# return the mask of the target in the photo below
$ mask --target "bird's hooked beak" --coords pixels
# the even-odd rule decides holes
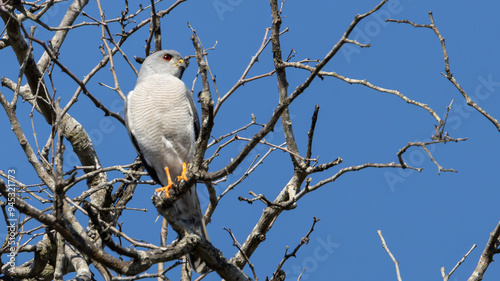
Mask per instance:
[[[187,68],[189,65],[189,57],[184,57],[186,58],[180,58],[176,64],[175,62],[175,66],[180,67],[182,67]]]
[[[180,72],[179,77],[180,78],[182,77],[183,73],[188,66],[189,65],[189,61],[185,60],[182,58],[180,58],[175,64],[174,62],[174,66],[178,68]]]
[[[188,64],[188,61],[183,60],[185,59],[180,58],[175,65],[176,67],[180,67],[184,66],[184,68],[187,68]]]

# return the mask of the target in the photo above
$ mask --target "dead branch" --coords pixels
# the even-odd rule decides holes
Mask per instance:
[[[474,271],[470,277],[469,277],[468,281],[479,281],[483,279],[483,276],[491,262],[493,262],[493,256],[499,252],[498,247],[499,249],[500,225],[500,221],[495,228],[490,234],[490,237],[483,251],[476,267]]]
[[[381,240],[382,244],[382,246],[388,254],[395,265],[397,277],[398,281],[402,281],[402,280],[399,267],[399,263],[389,249],[382,234],[381,230],[377,230],[377,234],[378,234]]]
[[[296,257],[296,255],[301,246],[309,243],[309,237],[314,230],[314,227],[319,220],[320,222],[320,218],[313,217],[313,222],[311,227],[307,234],[305,236],[301,238],[299,243],[290,254],[288,251],[289,247],[287,245],[286,249],[285,254],[283,258],[277,267],[277,268],[273,274],[273,277],[269,280],[271,281],[280,280],[282,279],[279,279],[284,273],[281,269],[287,260],[291,257]]]
[[[470,97],[466,92],[460,85],[453,75],[451,71],[448,54],[445,43],[445,38],[441,34],[439,30],[435,24],[432,11],[429,12],[430,24],[425,25],[417,24],[412,22],[408,20],[399,20],[389,19],[385,20],[388,22],[405,23],[410,24],[415,27],[420,27],[432,29],[438,38],[440,42],[443,54],[443,57],[445,65],[445,73],[441,74],[448,79],[457,89],[464,98],[467,104],[472,107],[479,112],[485,117],[500,131],[500,122],[488,113],[470,98]]]
[[[470,254],[477,246],[475,243],[470,249],[462,258],[447,275],[445,272],[445,268],[444,265],[441,269],[441,273],[443,278],[443,281],[448,281],[451,276],[465,260]]]

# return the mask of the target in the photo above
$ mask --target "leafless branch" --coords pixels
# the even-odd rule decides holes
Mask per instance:
[[[268,142],[264,139],[263,139],[258,142],[273,148],[281,150],[299,158],[303,160],[307,160],[311,161],[312,160],[316,161],[319,159],[315,159],[305,158],[291,151],[287,148],[282,147],[287,143],[285,143],[278,145],[273,144]],[[235,139],[237,140],[252,141],[252,139],[243,137],[236,135],[235,134]]]
[[[182,237],[182,240],[189,238],[189,241],[192,243],[193,247],[184,247],[182,248],[186,253],[193,252],[207,264],[209,268],[217,272],[220,276],[226,280],[246,280],[250,281],[251,279],[247,276],[236,266],[232,263],[227,262],[218,249],[216,249],[209,241],[203,241],[197,234],[192,234],[190,229],[185,226],[184,222],[176,216],[175,212],[170,212],[171,208],[170,208],[173,199],[162,196],[153,196],[153,203],[161,215],[168,220],[173,229]]]
[[[313,191],[328,183],[336,181],[339,177],[348,172],[359,171],[366,168],[402,168],[403,165],[393,162],[391,163],[366,163],[361,165],[353,166],[348,167],[340,169],[336,174],[329,178],[323,180],[313,185],[306,189],[306,188],[302,189],[301,191],[296,194],[296,201],[302,197],[309,192]],[[419,172],[423,169],[421,168],[416,168],[407,166],[407,168],[415,170]]]
[[[483,279],[483,276],[491,262],[493,262],[493,256],[499,253],[498,247],[499,249],[500,225],[500,221],[495,228],[490,234],[490,237],[482,253],[478,263],[474,271],[470,277],[469,277],[468,281],[479,281]]]
[[[3,107],[8,117],[12,127],[12,129],[25,153],[28,160],[35,170],[40,178],[49,188],[53,189],[55,185],[54,179],[50,176],[44,168],[42,164],[38,160],[36,154],[31,146],[28,141],[21,127],[17,117],[15,113],[15,107],[11,106],[4,96],[0,92],[0,103]]]
[[[208,66],[204,57],[205,52],[198,37],[193,28],[193,34],[191,37],[196,54],[196,60],[198,64],[200,74],[202,79],[203,91],[198,95],[200,99],[202,111],[200,135],[196,143],[196,150],[192,165],[194,169],[200,169],[202,164],[205,152],[208,146],[208,143],[214,122],[213,105],[214,104],[212,98],[207,73]]]
[[[110,65],[110,70],[112,74],[115,86],[113,89],[114,90],[118,93],[120,97],[124,100],[126,99],[119,85],[118,78],[116,73],[114,61],[111,48],[109,46],[108,42],[106,38],[106,32],[109,36],[109,41],[114,41],[112,37],[111,33],[107,24],[102,24],[101,27],[101,38],[103,42],[106,49],[106,51],[109,57]],[[97,2],[101,19],[101,22],[105,22],[106,16],[104,11],[102,8],[100,0],[97,0]],[[82,86],[82,88],[85,93],[85,90]]]
[[[256,274],[254,265],[251,263],[249,259],[241,249],[241,244],[239,243],[234,235],[231,230],[224,227],[223,229],[226,230],[232,239],[233,241],[233,246],[235,246],[241,254],[245,257],[246,261],[251,269],[253,274],[254,278],[255,281],[258,281],[257,275]]]
[[[440,125],[442,121],[438,114],[430,107],[426,104],[413,100],[409,98],[399,91],[385,88],[375,85],[371,83],[365,79],[354,79],[343,76],[335,72],[320,71],[317,75],[326,76],[330,76],[341,80],[350,84],[359,84],[380,92],[392,94],[397,96],[402,99],[407,103],[420,107],[429,112]],[[292,67],[299,68],[307,70],[311,72],[315,71],[315,67],[310,66],[299,62],[285,62],[284,64],[288,67]]]
[[[441,272],[443,279],[443,281],[448,281],[451,276],[465,260],[470,254],[477,246],[475,243],[470,249],[462,258],[447,275],[445,272],[445,267],[443,267],[441,268]]]
[[[308,140],[306,156],[306,162],[305,162],[307,166],[310,166],[310,160],[312,153],[312,145],[314,134],[316,124],[318,116],[319,109],[319,105],[316,105],[315,108],[312,118],[311,125],[310,129],[308,133]]]
[[[320,62],[316,66],[314,71],[307,77],[303,83],[296,87],[294,91],[283,100],[280,99],[280,103],[276,108],[271,118],[264,128],[262,128],[242,150],[236,158],[222,170],[208,174],[210,180],[222,177],[233,171],[246,156],[251,149],[263,138],[276,123],[278,119],[291,102],[292,102],[306,90],[322,69],[340,49],[356,25],[364,18],[375,12],[387,1],[385,0],[380,2],[377,6],[367,13],[360,15],[356,15],[344,34]],[[243,244],[242,248],[247,256],[250,256],[265,238],[266,233],[269,231],[277,217],[280,215],[283,209],[271,207],[267,207],[263,212],[261,217]],[[274,201],[276,203],[281,203],[294,204],[294,200],[290,200],[290,198],[297,199],[298,194],[297,191],[302,183],[307,177],[306,173],[295,173]],[[277,0],[271,0],[271,6],[273,18],[273,35],[277,38],[276,26],[279,16],[277,15],[278,5]],[[246,263],[242,255],[237,254],[235,258],[238,267],[242,268]],[[282,86],[281,90],[285,91],[285,81],[281,80]],[[274,64],[277,69],[282,67],[278,58],[278,65]],[[273,49],[275,56],[277,51]],[[282,79],[278,76],[278,80]]]
[[[399,263],[389,249],[382,234],[381,230],[377,230],[377,234],[378,234],[381,240],[382,244],[382,246],[388,254],[395,265],[397,277],[398,281],[402,281],[402,280],[399,267]]]
[[[449,141],[455,142],[468,140],[466,139],[468,138],[457,138],[459,139],[446,138],[448,139],[429,141],[431,142],[410,142],[404,147],[399,150],[397,154],[400,164],[402,168],[407,168],[407,166],[402,157],[402,156],[407,150],[409,148],[413,146],[420,146],[427,153],[431,160],[438,168],[438,173],[439,175],[442,171],[445,172],[457,172],[456,170],[449,168],[451,169],[446,169],[439,165],[439,164],[434,158],[431,152],[428,150],[427,145],[429,145],[439,143],[445,143]]]
[[[112,116],[123,124],[125,124],[124,119],[117,113],[111,111],[106,107],[96,98],[88,91],[86,87],[84,82],[79,79],[67,68],[61,63],[59,61],[54,53],[49,49],[45,43],[37,39],[32,37],[28,37],[28,38],[41,45],[49,55],[51,58],[61,69],[64,72],[69,76],[80,86],[83,91],[85,95],[87,95],[97,108],[101,109],[105,114],[105,116]],[[68,110],[72,103],[68,103],[62,112],[62,116]]]
[[[252,117],[252,121],[246,125],[242,127],[231,132],[221,136],[215,139],[215,138],[206,146],[209,147],[210,147],[218,143],[224,139],[228,137],[232,136],[240,132],[245,130],[254,125],[263,126],[265,125],[259,124],[256,121],[256,117],[252,114],[251,119]]]
[[[281,269],[287,260],[291,257],[296,257],[296,255],[301,246],[309,243],[309,237],[314,230],[314,227],[319,220],[320,222],[320,218],[313,217],[313,222],[311,227],[307,234],[303,237],[301,239],[299,243],[291,253],[288,253],[288,245],[286,248],[285,254],[283,258],[277,267],[277,268],[273,274],[273,277],[269,280],[271,281],[278,280],[280,279],[276,278],[282,274],[282,270]]]
[[[219,200],[217,196],[215,188],[213,186],[212,182],[204,182],[207,187],[210,202],[206,210],[204,215],[203,220],[206,224],[210,223],[211,219],[216,207],[217,207]]]
[[[435,24],[432,11],[429,12],[430,24],[425,25],[417,24],[412,22],[408,20],[401,20],[387,19],[388,22],[405,23],[410,24],[415,27],[422,27],[432,29],[438,38],[440,42],[442,49],[445,66],[445,73],[442,73],[457,89],[465,99],[468,105],[472,107],[482,114],[485,117],[500,131],[500,122],[488,113],[476,103],[475,103],[461,86],[455,78],[452,73],[450,67],[449,58],[445,43],[445,38],[441,34],[439,30]]]
[[[176,267],[183,264],[183,262],[177,261],[166,269],[161,271],[160,273],[150,274],[151,273],[146,273],[135,276],[123,277],[114,277],[110,280],[115,281],[130,281],[144,279],[157,278],[161,278],[161,280],[165,280],[168,281],[170,280],[163,275]]]
[[[231,184],[229,184],[227,188],[219,195],[218,200],[218,201],[222,199],[228,192],[232,190],[239,184],[248,177],[251,173],[255,171],[257,167],[263,163],[264,159],[266,159],[276,148],[272,147],[257,161],[256,161],[260,156],[261,155],[257,155],[243,175],[238,180]]]
[[[274,70],[266,74],[261,75],[251,78],[246,78],[249,72],[253,66],[258,60],[260,55],[271,41],[271,38],[268,38],[268,35],[271,28],[266,28],[262,43],[255,55],[251,59],[245,70],[243,72],[241,76],[232,88],[222,97],[218,99],[214,111],[215,116],[219,110],[224,102],[241,86],[248,82],[264,77],[273,75],[276,71]],[[285,29],[279,34],[281,35],[289,30]]]
[[[217,97],[220,97],[219,92],[217,86],[216,79],[211,70],[208,62],[207,55],[208,53],[206,52],[208,49],[205,49],[202,44],[200,39],[195,29],[191,26],[189,22],[188,23],[187,22],[188,26],[192,31],[193,35],[201,48],[203,52],[203,56],[204,64],[206,65],[206,69],[210,75]],[[214,46],[210,48],[211,49],[215,48],[216,44],[217,45],[217,41]],[[204,81],[204,87],[209,84],[205,85]],[[203,78],[203,73],[202,75],[202,80]]]
[[[272,49],[275,69],[277,74],[279,99],[280,103],[283,103],[288,96],[288,85],[287,76],[282,55],[280,39],[280,30],[282,21],[281,16],[281,8],[279,11],[277,1],[271,1],[271,12],[273,19],[273,23],[271,29],[271,35]],[[305,162],[301,159],[294,135],[288,107],[283,109],[281,114],[282,124],[287,145],[287,148],[291,151],[290,155],[293,165],[298,168],[305,169]]]

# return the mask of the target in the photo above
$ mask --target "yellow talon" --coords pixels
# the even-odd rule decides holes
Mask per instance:
[[[168,183],[167,186],[162,187],[155,190],[156,193],[163,191],[164,191],[167,198],[169,198],[170,197],[169,192],[169,190],[175,187],[175,186],[172,180],[171,179],[170,173],[168,167],[165,167],[164,169],[167,176]],[[182,173],[180,176],[177,176],[177,181],[179,182],[182,180],[188,181],[186,174],[187,172],[187,165],[188,164],[184,163],[182,165],[183,168]]]
[[[171,179],[170,173],[168,167],[165,167],[165,172],[167,176],[168,184],[169,185],[159,188],[158,188],[154,191],[157,193],[163,191],[164,191],[167,198],[169,198],[170,197],[169,192],[170,189],[174,188],[174,184]]]
[[[182,173],[181,175],[177,177],[177,181],[180,182],[182,180],[188,181],[186,180],[188,180],[186,175],[187,171],[187,164],[184,162],[182,165],[183,168]]]

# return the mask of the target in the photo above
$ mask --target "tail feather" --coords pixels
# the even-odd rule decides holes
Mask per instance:
[[[177,200],[174,206],[176,209],[179,216],[190,229],[195,233],[204,239],[208,241],[209,239],[203,218],[200,205],[199,200],[196,189],[196,185],[193,186],[184,196]],[[205,263],[200,259],[193,254],[189,254],[187,259],[191,266],[196,272],[201,274],[206,273],[210,270]]]

